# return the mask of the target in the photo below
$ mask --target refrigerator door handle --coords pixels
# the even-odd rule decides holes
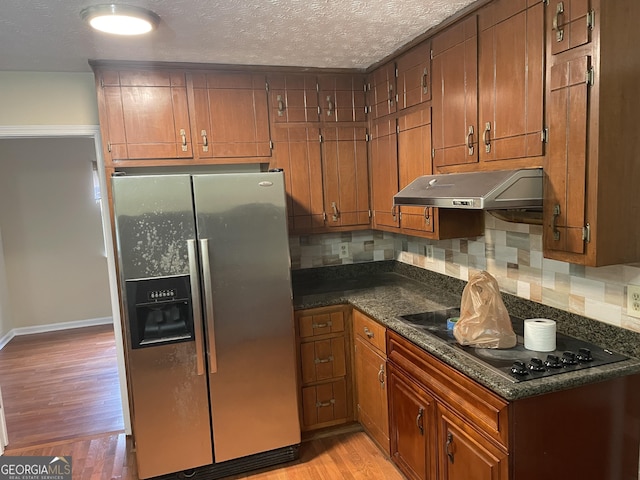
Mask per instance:
[[[209,258],[208,239],[200,239],[201,260],[203,273],[204,295],[204,302],[205,318],[207,329],[209,360],[209,369],[211,375],[217,373],[217,362],[213,304],[213,300],[211,272]]]
[[[198,376],[204,375],[204,362],[203,333],[203,324],[201,302],[200,288],[196,244],[194,239],[187,240],[189,265],[189,272],[191,291],[194,328],[195,341],[196,345],[197,373]]]

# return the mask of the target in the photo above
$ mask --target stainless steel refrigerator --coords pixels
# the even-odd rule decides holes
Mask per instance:
[[[279,172],[229,174],[116,176],[112,179],[117,245],[125,328],[127,368],[139,478],[147,478],[188,470],[187,475],[198,473],[197,467],[209,465],[208,478],[215,478],[215,466],[221,463],[229,474],[296,458],[300,442],[290,268],[283,174]]]

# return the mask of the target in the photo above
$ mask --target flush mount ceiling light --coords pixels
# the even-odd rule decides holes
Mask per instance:
[[[111,4],[97,5],[91,6],[81,11],[81,16],[83,20],[88,22],[94,29],[104,32],[122,35],[138,35],[150,32],[158,26],[160,18],[157,14],[148,10],[142,8],[125,5]]]

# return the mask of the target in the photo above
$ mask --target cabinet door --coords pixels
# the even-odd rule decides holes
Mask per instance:
[[[374,119],[396,112],[397,106],[396,79],[396,69],[395,64],[391,62],[376,69],[371,75],[367,89],[369,92],[369,101],[371,116]]]
[[[326,219],[326,226],[333,227],[364,225],[369,225],[369,210],[368,173],[366,143],[366,132],[365,128],[343,127],[322,128],[322,136],[323,140],[321,145],[323,169],[324,196]]]
[[[318,128],[295,127],[283,128],[276,126],[273,133],[274,137],[274,153],[270,164],[271,168],[282,168],[284,172],[288,204],[289,228],[290,233],[308,233],[324,228],[324,221],[323,217],[324,209],[322,185],[322,169]]]
[[[384,227],[399,227],[399,216],[397,210],[393,205],[393,197],[398,191],[398,170],[397,147],[396,120],[389,117],[373,121],[371,131],[371,159],[370,157],[372,198],[373,222],[375,228]]]
[[[192,73],[195,120],[198,155],[201,158],[228,157],[267,157],[271,155],[269,123],[267,104],[266,80],[264,76],[245,73],[218,72],[214,73]]]
[[[542,130],[543,126],[544,54],[544,8],[541,1],[527,9],[527,0],[496,0],[480,11],[478,18],[479,34],[478,80],[479,84],[479,127],[482,132],[479,150],[480,161],[489,161],[541,156],[543,152]]]
[[[487,440],[457,417],[449,413],[443,406],[438,406],[438,464],[440,480],[508,480],[508,456],[505,451]]]
[[[308,122],[317,122],[319,119],[319,111],[317,85],[317,81],[315,76],[302,75],[274,75],[268,77],[268,81],[270,96],[270,101],[271,119],[274,124],[285,123]]]
[[[432,174],[431,115],[431,109],[427,107],[407,115],[400,116],[398,120],[398,160],[400,189],[404,188],[416,178],[423,175],[428,175]],[[435,209],[428,207],[416,207],[400,206],[401,229],[409,234],[416,232],[434,232],[433,214]]]
[[[432,63],[433,76],[432,81],[433,128],[434,168],[450,165],[473,163],[478,161],[477,78],[477,16],[471,17],[454,25],[432,39],[433,58]]]
[[[104,140],[107,144],[107,158],[112,161],[134,159],[179,159],[193,157],[190,128],[185,74],[181,72],[145,71],[100,71],[102,95],[104,104],[102,124],[106,126],[103,130]]]
[[[543,241],[545,250],[552,250],[582,254],[584,250],[583,229],[585,225],[586,183],[587,122],[589,109],[589,87],[585,80],[585,76],[590,64],[590,57],[586,56],[553,65],[550,69],[550,93],[548,102],[549,136],[549,155],[544,168],[545,172],[544,205],[543,214],[544,220]]]
[[[343,377],[332,382],[313,386],[302,387],[302,429],[304,430],[343,423],[350,417],[349,404],[349,398],[346,381]]]
[[[357,406],[358,420],[385,452],[389,452],[389,431],[386,373],[386,360],[374,351],[367,343],[357,336],[355,340],[355,373],[357,397]]]
[[[411,479],[422,480],[436,478],[435,449],[435,401],[424,391],[418,387],[403,373],[392,365],[388,364],[390,432],[390,443],[391,457],[405,475]]]
[[[330,76],[318,76],[318,83],[320,111],[320,119],[324,122],[366,122],[365,80],[363,76],[353,75],[332,75]]]
[[[594,17],[590,14],[590,0],[551,0],[547,8],[548,12],[548,20],[551,50],[551,54],[557,54],[568,50],[572,48],[586,44],[591,41],[591,33],[593,26]]]
[[[400,108],[407,108],[414,105],[431,100],[431,41],[425,41],[407,52],[398,58],[397,62],[398,76],[397,83]]]
[[[346,374],[345,339],[343,336],[333,338],[302,343],[300,347],[302,378],[302,382],[306,384],[343,376]]]

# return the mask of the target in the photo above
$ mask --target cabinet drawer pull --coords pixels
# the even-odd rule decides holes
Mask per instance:
[[[282,96],[283,95],[277,95],[278,113],[277,115],[279,116],[283,116],[285,108],[284,103]]]
[[[337,222],[339,218],[339,213],[336,202],[331,202],[331,206],[333,211],[332,220],[335,222]]]
[[[473,136],[474,134],[474,128],[472,125],[468,127],[467,142],[468,151],[468,155],[471,156],[474,154]]]
[[[425,225],[428,226],[431,224],[430,211],[430,207],[425,207],[424,212]]]
[[[455,463],[454,462],[454,454],[452,450],[451,451],[451,446],[453,442],[453,438],[452,433],[449,432],[447,435],[447,439],[445,447],[446,452],[447,456],[448,457],[451,464]]]
[[[364,328],[364,332],[365,334],[369,339],[374,338],[374,333],[365,326]]]
[[[332,326],[332,322],[330,321],[323,323],[313,323],[312,326],[313,329],[324,328],[330,327]]]
[[[333,356],[329,356],[328,358],[320,359],[321,358],[316,358],[314,361],[315,365],[316,364],[328,363],[333,362],[334,358]]]
[[[553,210],[552,226],[553,232],[553,237],[555,241],[559,241],[560,239],[560,232],[557,228],[557,220],[561,213],[560,206],[559,204],[555,204]]]
[[[394,221],[396,220],[396,214],[397,206],[395,205],[393,205],[391,210],[391,214]]]
[[[201,133],[201,134],[203,141],[203,148],[202,146],[203,152],[208,152],[209,148],[208,144],[208,140],[206,130],[202,130]]]
[[[380,369],[378,373],[378,380],[381,385],[381,387],[383,387],[385,382],[384,373],[384,364],[380,364]]]
[[[422,80],[422,84],[423,92],[424,94],[428,93],[428,71],[426,67],[423,72]]]
[[[564,29],[559,27],[560,19],[560,15],[564,14],[564,6],[563,2],[559,2],[557,5],[552,25],[553,25],[553,30],[556,31],[556,42],[562,42],[564,38]]]
[[[327,407],[331,406],[335,404],[335,399],[332,399],[327,402],[317,402],[316,405],[317,408],[323,407]]]
[[[423,422],[424,408],[420,407],[416,419],[416,425],[419,430],[421,435],[424,435],[424,427]]]
[[[391,85],[389,86],[388,95],[388,102],[390,107],[393,107],[394,103],[393,86]]]
[[[485,146],[485,149],[486,153],[490,153],[491,149],[490,133],[491,129],[491,122],[486,122],[485,127],[484,133],[483,134],[483,138]]]
[[[186,132],[185,129],[180,129],[180,134],[182,142],[182,151],[184,152],[188,151],[186,136]]]

